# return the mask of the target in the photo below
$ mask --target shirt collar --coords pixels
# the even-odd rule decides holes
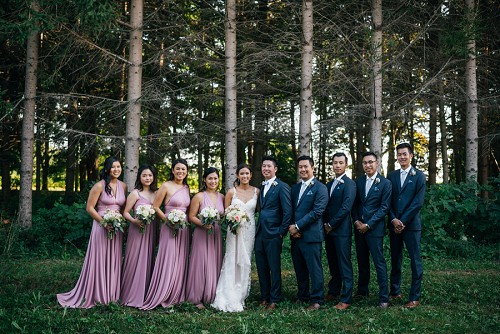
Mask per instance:
[[[408,175],[411,170],[412,166],[410,165],[407,169],[403,170],[402,168],[401,171],[401,172],[405,171]]]
[[[334,181],[336,180],[339,180],[343,178],[346,174],[347,173],[343,173],[340,177],[336,177],[335,176]]]
[[[366,175],[366,179],[369,180],[367,179],[375,180],[377,178],[378,172],[375,172],[373,176],[372,177],[368,177],[368,175]]]
[[[306,186],[309,186],[314,178],[314,177],[311,178],[305,181],[302,180],[302,183],[306,184]]]

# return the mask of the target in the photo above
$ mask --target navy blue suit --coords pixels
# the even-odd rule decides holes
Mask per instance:
[[[351,260],[352,229],[351,218],[351,212],[356,196],[356,184],[348,176],[344,175],[338,182],[333,192],[331,190],[334,180],[330,181],[327,185],[327,189],[329,194],[331,193],[328,204],[323,215],[323,224],[329,224],[332,229],[325,237],[325,247],[331,278],[328,284],[328,294],[334,296],[341,294],[340,301],[344,303],[351,304],[353,285],[353,272]]]
[[[357,293],[361,295],[368,295],[368,288],[370,277],[370,270],[369,255],[371,254],[376,270],[379,289],[379,303],[388,303],[389,293],[387,278],[387,267],[383,252],[383,240],[385,233],[385,217],[389,212],[392,191],[391,182],[378,173],[376,179],[373,183],[367,195],[365,197],[366,174],[356,179],[357,195],[352,213],[353,221],[360,221],[365,224],[368,224],[370,228],[366,233],[362,234],[355,227],[355,240],[358,264],[358,289]]]
[[[420,298],[420,293],[423,274],[423,268],[420,250],[421,231],[422,227],[420,213],[423,206],[426,186],[425,183],[425,175],[420,171],[412,167],[402,186],[400,179],[400,169],[389,174],[388,178],[392,184],[392,197],[388,224],[390,236],[391,260],[390,291],[391,295],[397,295],[401,294],[401,271],[403,251],[403,243],[405,244],[410,258],[412,274],[412,281],[409,296],[409,301],[418,301]],[[401,234],[394,233],[394,226],[391,222],[395,218],[399,219],[405,226]]]
[[[292,209],[290,195],[290,187],[285,183],[276,178],[264,197],[264,186],[261,187],[260,196],[260,211],[255,242],[255,256],[262,300],[277,304],[281,299],[281,290],[282,286],[281,273],[281,258],[283,237],[287,234],[289,226],[291,222]]]
[[[324,282],[321,258],[322,243],[324,239],[322,216],[328,201],[328,194],[326,186],[315,178],[313,178],[312,182],[305,190],[299,201],[298,200],[301,186],[301,182],[292,186],[291,197],[293,213],[291,224],[296,224],[302,235],[300,238],[291,238],[291,251],[292,259],[297,279],[298,288],[298,292],[297,296],[300,300],[312,303],[323,303],[324,297]],[[309,292],[309,277],[311,282],[311,288]]]

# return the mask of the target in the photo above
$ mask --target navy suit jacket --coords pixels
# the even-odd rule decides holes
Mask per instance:
[[[325,185],[315,178],[313,178],[312,182],[305,190],[299,202],[298,199],[302,182],[293,185],[291,192],[291,198],[293,211],[291,224],[295,223],[298,227],[302,236],[301,238],[306,242],[322,242],[324,239],[322,216],[328,202],[328,193]]]
[[[276,178],[272,185],[270,187],[265,197],[263,193],[263,187],[261,187],[260,198],[260,210],[257,231],[257,235],[267,239],[286,235],[291,222],[292,210],[290,192],[290,188],[287,184]]]
[[[376,177],[379,181],[375,180],[372,185],[367,196],[365,196],[366,174],[356,179],[357,194],[352,215],[354,221],[358,220],[370,226],[370,230],[366,234],[367,237],[383,237],[385,234],[385,216],[389,213],[392,189],[391,182],[384,177],[378,172]]]
[[[405,230],[410,230],[417,231],[422,229],[420,212],[422,207],[423,207],[426,187],[425,180],[425,175],[420,171],[412,167],[408,174],[402,187],[401,188],[400,173],[400,169],[396,170],[388,175],[388,179],[392,182],[392,197],[388,223],[389,229],[393,230],[394,226],[390,222],[395,218],[400,219],[405,226]]]
[[[356,184],[346,174],[340,179],[344,182],[339,181],[333,191],[323,215],[323,223],[331,225],[332,231],[328,234],[331,236],[352,236],[351,216],[351,212],[356,196]],[[327,185],[328,194],[330,194],[332,185],[334,181],[332,179]]]

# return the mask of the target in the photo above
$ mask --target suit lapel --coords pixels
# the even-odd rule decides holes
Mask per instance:
[[[301,204],[302,201],[310,190],[311,190],[314,185],[314,184],[309,183],[309,184],[304,191],[301,197],[298,202],[297,207]],[[311,181],[311,182],[315,182],[315,178],[314,177]],[[299,195],[300,193],[300,187],[299,189]]]
[[[408,172],[406,177],[405,180],[404,184],[400,187],[400,194],[409,182],[413,168],[410,168],[410,171]],[[399,177],[399,185],[401,181],[400,180],[401,178]],[[401,171],[400,172],[401,174]]]

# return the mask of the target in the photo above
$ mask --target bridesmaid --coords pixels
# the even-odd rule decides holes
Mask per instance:
[[[211,207],[217,209],[221,217],[224,212],[224,196],[217,191],[219,184],[219,171],[213,167],[209,167],[204,171],[203,178],[203,186],[202,191],[196,194],[192,199],[189,212],[189,221],[193,223],[195,227],[192,238],[192,248],[189,263],[188,276],[186,290],[186,300],[194,304],[199,309],[205,309],[204,303],[212,303],[214,299],[219,275],[222,263],[222,244],[221,231],[218,224],[212,225],[203,225],[197,214],[206,207]]]
[[[155,192],[157,189],[157,174],[155,168],[149,165],[143,165],[139,168],[135,184],[135,188],[128,196],[124,212],[124,217],[131,223],[129,227],[122,279],[121,301],[125,305],[133,307],[140,307],[143,305],[147,290],[149,286],[153,269],[153,255],[155,246],[156,234],[156,220],[145,226],[141,220],[131,216],[130,212],[132,208],[136,211],[139,205],[152,205],[155,197]]]
[[[140,308],[144,310],[149,310],[154,308],[161,304],[165,308],[185,301],[185,289],[190,238],[190,229],[186,228],[180,229],[175,237],[171,225],[162,223],[160,233],[158,252],[151,281],[144,304]],[[186,212],[190,202],[190,196],[186,178],[187,176],[188,166],[186,160],[182,159],[175,159],[172,165],[168,182],[163,183],[157,192],[153,205],[157,215],[163,222],[166,222],[168,213],[173,209],[178,209]],[[160,206],[163,201],[166,213],[164,213],[160,210]]]
[[[118,179],[122,171],[120,161],[114,157],[108,157],[104,163],[104,167],[100,174],[101,181],[96,183],[91,190],[87,201],[86,210],[93,219],[93,224],[87,251],[80,276],[73,290],[57,295],[58,302],[64,307],[79,308],[90,308],[98,304],[106,304],[119,301],[120,295],[121,267],[123,234],[117,230],[112,240],[108,239],[108,230],[99,224],[106,209],[116,210],[122,213],[127,189],[126,185]]]

